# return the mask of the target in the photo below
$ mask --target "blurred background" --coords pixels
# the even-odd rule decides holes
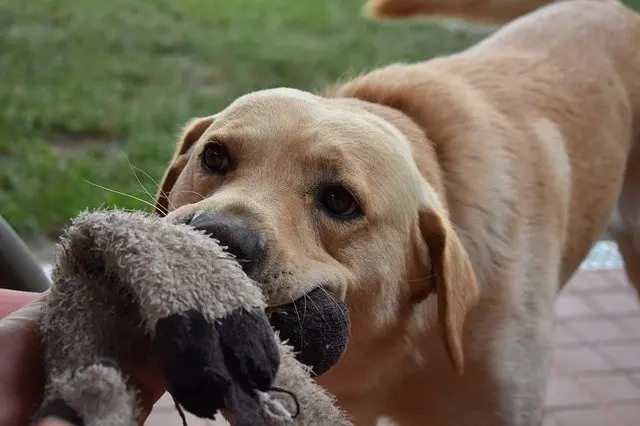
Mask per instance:
[[[325,83],[395,61],[415,61],[460,50],[486,34],[490,30],[458,24],[431,22],[376,22],[363,19],[359,10],[364,0],[293,1],[289,0],[1,0],[0,5],[0,213],[38,254],[71,218],[87,207],[114,206],[147,210],[181,127],[191,117],[214,113],[237,96],[253,90],[278,86],[291,86],[309,90],[320,89]],[[629,0],[633,4],[640,6],[640,0]]]
[[[314,91],[335,80],[396,61],[413,61],[458,51],[489,33],[490,29],[449,22],[376,22],[363,19],[360,10],[363,0],[0,0],[0,213],[29,245],[45,270],[50,270],[51,245],[66,223],[83,209],[110,206],[148,210],[182,125],[192,117],[213,114],[236,97],[253,90],[285,85]],[[635,425],[640,414],[640,306],[621,269],[621,260],[614,244],[604,240],[597,245],[557,304],[558,334],[545,426]],[[146,424],[153,426],[180,424],[171,399],[164,395]],[[203,426],[222,423],[201,423],[190,417],[190,424]],[[627,0],[628,4],[640,10],[640,0]],[[0,282],[8,273],[0,266]]]

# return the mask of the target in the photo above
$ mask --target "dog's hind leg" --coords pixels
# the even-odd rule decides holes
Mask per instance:
[[[624,262],[625,270],[630,283],[634,286],[640,298],[640,147],[636,147],[629,157],[623,185],[619,198],[609,223],[608,230],[617,243]]]
[[[638,233],[626,232],[614,232],[613,235],[617,243],[624,262],[626,274],[630,282],[636,289],[640,298],[640,241],[638,238]]]

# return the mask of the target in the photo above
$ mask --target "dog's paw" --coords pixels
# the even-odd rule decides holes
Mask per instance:
[[[232,408],[231,397],[237,386],[250,395],[256,390],[267,390],[273,382],[279,366],[279,354],[274,335],[262,311],[251,312],[240,310],[234,312],[215,324],[210,323],[201,312],[192,310],[184,313],[171,315],[158,321],[156,328],[155,342],[163,367],[169,390],[176,399],[186,410],[199,417],[213,418],[218,411],[224,408]]]

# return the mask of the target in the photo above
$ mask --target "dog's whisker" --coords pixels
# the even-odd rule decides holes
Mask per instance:
[[[335,305],[341,313],[345,321],[348,322],[349,320],[347,313],[345,311],[338,302],[335,295],[334,295],[326,289],[324,287],[320,287],[322,291],[324,291],[330,299]]]
[[[303,297],[304,304],[304,308],[302,322],[301,327],[303,323],[304,325],[305,318],[306,320],[307,304],[307,299],[310,299],[308,295],[306,293]]]
[[[175,195],[178,195],[184,193],[190,193],[194,194],[198,196],[203,200],[206,198],[205,196],[195,191],[189,190],[182,190],[175,193]]]
[[[149,193],[148,189],[146,187],[141,181],[138,176],[135,170],[126,153],[126,152],[123,151],[123,155],[132,172],[134,176],[134,177],[139,184],[143,190],[145,194],[149,196],[152,202],[155,202],[155,197]]]
[[[413,279],[408,280],[408,282],[418,282],[431,279],[437,275],[437,273],[435,273],[424,277]]]
[[[324,316],[322,310],[314,300],[307,295],[305,295],[314,306],[321,317],[325,323],[325,324],[329,324],[329,323]]]
[[[138,167],[133,165],[129,162],[129,165],[134,169],[142,173],[149,179],[152,181],[162,196],[166,198],[171,208],[175,209],[175,206],[171,202],[169,199],[168,194],[165,193],[162,189],[159,183],[148,173],[142,169]],[[154,196],[154,200],[155,202],[155,198]]]
[[[295,311],[298,322],[300,325],[300,329],[302,329],[302,324],[297,306],[295,300],[292,303]],[[301,339],[300,344],[300,349],[301,351],[304,344],[304,339]]]
[[[130,194],[103,186],[87,180],[83,178],[84,181],[89,184],[96,187],[113,193],[131,198],[143,203],[155,209],[156,207],[154,204],[149,202],[145,200]],[[168,212],[163,212],[164,215]]]

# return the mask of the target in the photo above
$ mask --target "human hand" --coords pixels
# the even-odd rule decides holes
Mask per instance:
[[[4,290],[0,290],[0,402],[0,426],[27,425],[42,401],[44,389],[44,370],[36,324],[40,315],[44,294]],[[154,404],[165,391],[164,379],[159,369],[142,361],[128,368],[124,366],[136,388],[140,390],[139,395],[142,411],[140,422],[142,424],[150,412]],[[71,426],[57,418],[46,418],[38,421],[38,426]]]

